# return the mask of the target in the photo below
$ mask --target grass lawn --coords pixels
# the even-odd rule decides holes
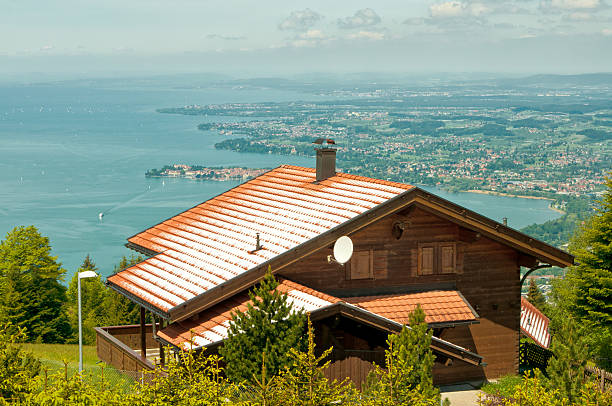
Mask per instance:
[[[77,344],[40,344],[26,343],[22,345],[24,349],[33,353],[35,357],[41,361],[43,370],[47,370],[49,378],[54,375],[63,376],[66,361],[68,376],[72,376],[78,372],[78,362],[79,356]],[[83,363],[84,375],[96,383],[101,381],[102,376],[104,376],[105,381],[112,386],[116,386],[125,390],[128,390],[134,382],[133,379],[123,374],[111,367],[107,366],[98,359],[95,346],[83,346]]]
[[[48,367],[50,371],[63,370],[64,366],[64,361],[68,361],[68,368],[78,369],[78,362],[79,356],[77,344],[38,344],[27,343],[22,344],[23,348],[33,353],[36,358],[40,359],[44,366]],[[95,346],[83,346],[83,364],[85,369],[96,366],[98,360]]]

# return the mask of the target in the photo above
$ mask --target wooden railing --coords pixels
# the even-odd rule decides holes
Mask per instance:
[[[128,371],[132,371],[153,370],[155,367],[153,363],[140,355],[140,351],[136,350],[139,346],[140,342],[140,325],[127,325],[123,326],[95,327],[96,334],[97,354],[99,359],[119,370]],[[155,348],[160,346],[153,338],[152,333],[152,327],[149,323],[146,327],[146,344],[148,348]]]

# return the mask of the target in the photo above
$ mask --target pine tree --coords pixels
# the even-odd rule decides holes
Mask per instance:
[[[235,382],[251,381],[262,371],[262,353],[266,353],[266,370],[271,375],[275,375],[286,366],[290,365],[291,361],[289,354],[291,347],[302,351],[305,345],[303,338],[305,319],[304,313],[293,308],[286,294],[277,290],[278,282],[268,268],[267,274],[257,287],[249,292],[250,301],[245,312],[236,312],[232,314],[232,319],[228,332],[228,338],[219,351],[227,364],[227,376]]]
[[[70,327],[64,305],[66,301],[66,289],[62,282],[65,271],[57,261],[57,257],[52,257],[48,238],[42,236],[34,226],[25,227],[21,226],[12,230],[0,244],[0,322],[9,322],[18,327],[25,328],[29,341],[44,342],[64,342],[70,335]]]
[[[594,352],[594,361],[600,366],[606,369],[612,369],[612,347],[610,343],[612,336],[612,175],[607,180],[607,189],[593,217],[589,220],[572,241],[570,247],[571,251],[575,256],[577,265],[569,269],[564,284],[559,284],[563,289],[564,296],[561,301],[569,313],[576,317],[580,324],[585,326],[589,340],[587,344]]]
[[[542,312],[546,312],[546,299],[541,291],[537,285],[534,279],[531,279],[529,285],[528,289],[527,300]]]
[[[308,341],[306,353],[292,348],[289,353],[293,363],[280,375],[278,389],[283,395],[283,404],[289,406],[312,406],[338,404],[343,405],[352,404],[358,397],[354,387],[348,378],[340,382],[335,381],[330,382],[325,376],[324,371],[328,368],[331,361],[327,360],[333,348],[328,348],[318,357],[315,353],[314,330],[309,316],[307,329]]]
[[[434,356],[430,348],[432,333],[425,321],[425,312],[418,306],[410,315],[409,320],[410,328],[404,326],[400,332],[389,336],[387,343],[389,347],[385,354],[385,369],[376,366],[375,373],[378,378],[367,391],[372,398],[372,405],[393,405],[398,404],[423,405],[440,405],[440,392],[433,384],[433,370]],[[371,382],[375,377],[370,377]]]
[[[595,214],[572,242],[571,248],[578,264],[569,271],[567,277],[575,287],[572,306],[572,310],[579,318],[588,320],[594,324],[611,329],[612,325],[612,176],[607,178],[607,190]]]
[[[571,317],[566,317],[563,321],[558,324],[558,328],[553,338],[551,348],[553,356],[549,361],[546,371],[549,378],[549,386],[553,389],[559,390],[561,394],[573,402],[577,399],[586,381],[584,373],[589,357],[590,359],[588,340],[588,334],[584,334],[581,330],[577,322]]]

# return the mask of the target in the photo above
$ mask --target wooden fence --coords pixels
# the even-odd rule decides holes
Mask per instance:
[[[584,374],[588,377],[593,378],[597,381],[599,389],[603,392],[604,390],[608,391],[612,390],[612,373],[609,372],[600,368],[594,367],[587,367]]]
[[[138,372],[144,370],[153,370],[155,367],[147,358],[142,358],[140,354],[133,349],[139,341],[139,326],[118,326],[114,327],[96,327],[97,354],[99,359],[119,370],[131,371]],[[151,338],[147,338],[147,345],[159,345]],[[147,329],[147,337],[151,336],[152,327],[148,324]]]

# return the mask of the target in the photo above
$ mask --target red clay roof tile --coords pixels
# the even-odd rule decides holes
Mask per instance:
[[[315,169],[283,165],[129,238],[129,242],[159,254],[108,278],[109,282],[163,311],[167,311],[202,293],[303,243],[412,188],[410,185],[339,173],[321,182],[315,183]],[[256,232],[260,234],[260,239],[263,249],[253,252]]]
[[[431,323],[473,321],[477,319],[477,315],[473,313],[471,308],[458,291],[429,291],[426,292],[399,294],[342,298],[342,300],[384,317],[403,324],[408,324],[408,316],[416,307],[419,303],[426,315],[426,322]]]
[[[458,291],[435,291],[416,293],[346,298],[342,299],[312,289],[295,282],[280,278],[278,290],[287,293],[294,306],[307,311],[316,311],[339,302],[346,302],[370,312],[401,324],[408,324],[408,315],[419,302],[426,313],[426,321],[430,323],[475,321],[477,317]],[[214,344],[227,338],[227,331],[233,312],[246,310],[249,299],[245,292],[230,298],[198,314],[197,320],[190,319],[174,323],[157,333],[159,337],[176,346],[185,349],[202,347]]]

